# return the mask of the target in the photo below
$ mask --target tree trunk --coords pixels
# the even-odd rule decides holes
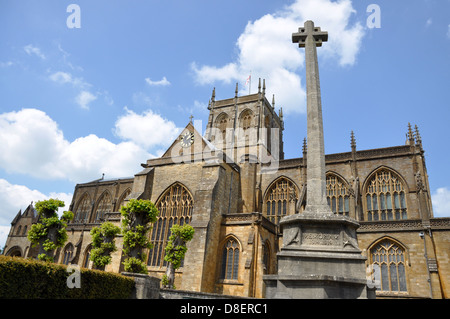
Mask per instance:
[[[171,288],[171,290],[174,286],[175,269],[174,268],[172,263],[170,261],[167,266],[166,273],[166,277],[168,281],[166,288]]]

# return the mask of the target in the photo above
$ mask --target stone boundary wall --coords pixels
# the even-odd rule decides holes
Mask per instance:
[[[254,299],[256,298],[251,298],[236,296],[226,295],[211,293],[198,292],[194,291],[178,290],[173,289],[161,288],[160,291],[160,299]]]
[[[160,284],[161,280],[159,278],[143,274],[125,272],[121,272],[122,276],[132,277],[135,282],[135,287],[129,299],[253,299],[255,298],[250,298],[235,296],[201,292],[180,290],[164,288],[160,288]]]

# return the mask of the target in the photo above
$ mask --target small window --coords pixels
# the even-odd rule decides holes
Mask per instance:
[[[222,254],[222,260],[221,279],[225,279],[236,280],[238,279],[239,255],[239,247],[237,241],[231,237],[224,246]]]
[[[72,260],[74,249],[73,245],[72,244],[68,244],[65,249],[64,251],[64,255],[63,264],[68,265]]]

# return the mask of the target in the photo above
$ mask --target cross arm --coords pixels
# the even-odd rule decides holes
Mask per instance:
[[[324,42],[328,41],[328,33],[326,32],[321,31],[321,27],[314,27],[313,30],[307,30],[307,28],[303,27],[299,28],[297,33],[293,33],[292,36],[292,42],[295,43],[299,43],[299,47],[305,47],[306,38],[311,34],[314,38],[315,43],[317,47],[318,47],[322,46],[322,42]]]

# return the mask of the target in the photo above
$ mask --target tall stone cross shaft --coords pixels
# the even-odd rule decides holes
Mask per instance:
[[[328,41],[328,33],[321,31],[320,27],[314,27],[314,22],[309,20],[304,23],[304,28],[299,28],[298,33],[292,33],[292,39],[293,43],[299,43],[299,47],[305,47],[306,73],[307,103],[307,143],[308,147],[307,156],[307,192],[305,213],[332,213],[327,203],[326,194],[325,161],[323,125],[321,99],[319,75],[317,52],[316,47],[322,46],[322,42]]]

